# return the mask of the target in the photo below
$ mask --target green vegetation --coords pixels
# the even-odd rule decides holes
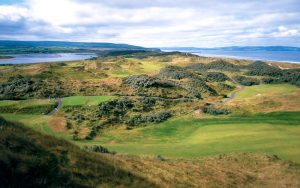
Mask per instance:
[[[228,76],[227,77],[224,73],[218,72],[209,72],[208,74],[207,72],[206,79],[207,81],[222,82],[228,81],[230,80]]]
[[[258,95],[266,96],[279,95],[286,95],[296,91],[298,88],[295,86],[287,84],[275,84],[269,85],[264,84],[260,85],[250,86],[245,87],[245,89],[237,94],[236,99],[238,100],[255,97]]]
[[[276,113],[251,115],[243,116],[233,116],[229,118],[207,119],[202,119],[180,118],[168,121],[164,123],[149,127],[143,128],[130,132],[126,130],[113,130],[104,133],[92,143],[97,143],[105,145],[109,149],[119,153],[140,154],[159,154],[164,156],[180,158],[201,157],[210,155],[214,155],[222,153],[239,152],[258,152],[274,154],[286,160],[291,160],[300,164],[300,152],[298,149],[300,145],[300,141],[298,136],[300,132],[300,112],[278,112]],[[89,142],[83,142],[80,144],[89,144]]]
[[[0,176],[1,186],[6,187],[99,187],[178,187],[203,185],[207,187],[224,187],[236,185],[237,181],[240,185],[254,187],[262,185],[271,187],[278,184],[279,177],[282,185],[288,185],[294,187],[298,187],[299,172],[300,170],[298,166],[292,163],[283,162],[275,155],[242,154],[224,155],[199,161],[183,160],[164,160],[160,157],[152,158],[141,158],[132,156],[128,156],[107,154],[108,150],[101,146],[96,146],[86,147],[82,150],[66,141],[43,135],[26,128],[22,125],[8,122],[0,118],[0,170]]]
[[[215,187],[233,187],[237,184],[256,187],[262,182],[273,187],[276,178],[266,175],[274,170],[277,176],[294,185],[300,173],[290,169],[277,157],[300,164],[299,136],[300,132],[300,108],[299,69],[289,69],[283,70],[265,63],[240,60],[209,58],[175,52],[169,53],[139,50],[126,51],[107,51],[100,57],[82,61],[58,63],[0,66],[0,115],[4,118],[0,122],[6,126],[0,134],[10,142],[4,142],[0,136],[0,149],[5,155],[0,157],[0,163],[12,176],[7,178],[28,178],[28,174],[36,170],[37,166],[42,166],[40,176],[33,175],[30,186],[42,186],[41,176],[46,176],[45,182],[51,186],[51,181],[56,178],[62,186],[85,187],[129,187],[159,186],[164,187],[210,186]],[[62,107],[52,116],[44,115],[58,106],[54,100],[48,98],[62,98]],[[19,154],[5,143],[20,145],[21,150]],[[10,161],[15,159],[23,164],[14,168]],[[219,155],[206,164],[203,157]],[[44,170],[52,166],[57,170],[57,174],[50,170]],[[19,126],[6,120],[24,124]],[[12,129],[16,129],[15,134],[9,135]],[[49,136],[43,137],[32,130]],[[83,147],[83,151],[70,143]],[[222,176],[224,180],[213,178]],[[140,156],[129,156],[124,154],[132,154]]]
[[[240,84],[246,86],[258,85],[260,82],[258,79],[249,77],[241,76],[237,76],[233,78]]]
[[[113,97],[109,96],[74,96],[70,97],[66,97],[62,99],[63,105],[63,107],[78,106],[94,106],[98,105],[103,102],[113,99]]]
[[[204,113],[212,115],[225,115],[230,114],[230,111],[226,109],[222,109],[213,107],[214,106],[208,105],[210,106],[204,106],[202,110]]]
[[[0,118],[0,150],[1,154],[0,159],[0,174],[1,186],[8,187],[68,187],[84,187],[105,186],[114,187],[118,186],[147,187],[152,187],[150,183],[116,166],[111,165],[105,157],[86,152],[81,150],[77,147],[63,140],[58,140],[52,137],[39,134],[19,124],[10,123]]]
[[[57,104],[53,101],[55,100],[37,99],[31,99],[29,100],[6,100],[0,101],[0,113],[8,113],[33,114],[46,114],[52,110],[56,105]]]

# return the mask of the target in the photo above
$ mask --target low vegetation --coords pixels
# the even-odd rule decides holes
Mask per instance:
[[[234,187],[238,185],[248,187],[277,186],[276,181],[281,176],[281,186],[298,187],[299,167],[293,163],[300,163],[299,143],[300,101],[299,88],[300,72],[298,68],[283,69],[275,64],[239,60],[200,57],[195,55],[176,52],[168,53],[139,49],[120,51],[107,51],[100,57],[82,61],[25,65],[0,65],[0,116],[0,146],[1,154],[0,158],[1,180],[6,186],[13,180],[15,188],[21,185],[29,187],[56,186],[73,187],[181,187],[204,185],[202,187]],[[58,106],[54,98],[62,98],[62,106],[53,116],[45,115]]]
[[[241,154],[220,155],[216,157],[205,158],[200,160],[175,160],[171,159],[157,160],[159,158],[144,158],[135,156],[115,155],[109,154],[106,148],[98,146],[87,147],[83,150],[65,141],[48,136],[42,135],[26,128],[22,125],[8,122],[0,118],[0,126],[1,130],[0,135],[0,177],[1,185],[5,187],[45,187],[43,186],[64,187],[183,187],[187,186],[196,187],[200,185],[208,187],[232,187],[238,185],[240,186],[257,187],[262,185],[271,187],[281,185],[279,186],[299,187],[299,165],[289,162],[283,162],[276,155],[254,154],[241,153]]]

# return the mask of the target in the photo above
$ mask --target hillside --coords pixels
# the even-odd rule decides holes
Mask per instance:
[[[231,46],[227,47],[223,47],[207,48],[187,47],[165,47],[160,49],[165,50],[171,50],[186,51],[209,50],[214,50],[233,51],[300,51],[300,48],[298,47],[286,46]]]
[[[258,185],[272,186],[295,187],[299,186],[300,169],[299,165],[283,162],[276,156],[249,154],[222,155],[214,158],[207,158],[201,161],[179,160],[141,158],[139,157],[107,154],[101,154],[85,151],[76,146],[65,141],[48,136],[42,135],[27,128],[22,125],[8,122],[0,118],[0,149],[1,153],[0,160],[0,175],[1,187],[84,187],[177,187],[188,186],[233,187],[240,186],[255,187]]]
[[[13,143],[24,142],[20,147],[24,147],[24,154],[43,152],[39,160],[51,155],[58,161],[55,165],[60,167],[63,179],[68,185],[94,187],[95,185],[129,187],[181,187],[202,185],[206,187],[273,187],[280,184],[280,187],[298,187],[300,155],[300,118],[300,66],[281,63],[241,60],[225,58],[209,58],[178,52],[167,52],[122,50],[109,52],[96,58],[80,61],[0,66],[0,116],[5,127],[14,127],[15,133],[9,129],[3,133],[3,148],[10,149],[4,140],[9,140]],[[70,163],[63,164],[59,162],[65,149]],[[112,154],[103,154],[89,151],[96,147],[103,152],[108,150]],[[120,175],[111,173],[116,166]],[[31,157],[25,164],[31,164]],[[12,155],[7,154],[3,161]],[[53,177],[53,173],[46,176]]]
[[[4,40],[0,40],[0,54],[15,54],[38,53],[61,53],[66,52],[70,53],[99,52],[113,50],[133,50],[156,51],[160,51],[157,49],[145,48],[138,46],[131,45],[125,44],[103,43],[74,42],[56,41],[16,41]]]

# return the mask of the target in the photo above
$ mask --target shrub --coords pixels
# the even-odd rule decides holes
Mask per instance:
[[[161,80],[157,78],[152,77],[145,75],[135,75],[133,76],[126,77],[122,79],[123,84],[125,84],[129,85],[133,88],[137,90],[139,90],[145,88],[156,87],[160,87],[167,88],[175,86],[172,83]]]
[[[207,65],[208,69],[222,70],[227,71],[239,71],[240,69],[240,67],[236,65],[230,63],[224,60],[220,59],[221,60],[217,60],[212,62],[208,64]]]
[[[169,66],[163,69],[159,72],[159,77],[165,78],[169,78],[179,80],[185,78],[189,78],[193,76],[192,74],[185,69],[177,66]]]
[[[171,112],[159,112],[161,113],[156,113],[147,115],[143,115],[139,114],[132,117],[127,121],[127,124],[130,126],[135,126],[146,123],[159,123],[164,121],[173,116]]]
[[[99,115],[102,116],[110,116],[112,115],[117,116],[121,116],[125,114],[127,110],[128,110],[134,107],[133,102],[133,101],[125,97],[125,98],[116,99],[111,101],[109,101],[105,103],[101,103],[99,106]]]
[[[249,70],[246,74],[248,75],[255,76],[269,76],[276,77],[281,76],[283,75],[283,71],[280,69],[276,67],[271,66],[261,61],[256,61],[245,67]]]
[[[146,97],[142,97],[140,100],[141,106],[142,104],[143,111],[150,111],[155,104],[156,104],[156,100],[153,98]]]
[[[203,107],[203,112],[211,115],[225,115],[230,114],[230,111],[226,109],[218,109],[211,106],[207,106]]]
[[[260,83],[261,82],[257,79],[243,76],[238,76],[234,77],[235,80],[242,85],[246,86],[259,85]]]
[[[207,81],[218,82],[223,82],[227,80],[230,80],[228,76],[227,77],[224,73],[218,72],[211,72],[207,73],[205,80],[206,79]]]
[[[106,154],[110,153],[108,149],[100,145],[101,146],[94,145],[92,146],[84,146],[83,148],[84,150],[89,151],[101,153],[108,153]]]

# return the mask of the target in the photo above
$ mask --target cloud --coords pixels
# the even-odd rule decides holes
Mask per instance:
[[[206,1],[192,0],[103,0],[24,0],[24,2],[7,5],[0,5],[0,39],[66,40],[79,41],[106,42],[127,43],[151,47],[168,46],[194,46],[205,47],[235,45],[285,45],[300,46],[299,36],[300,26],[299,19],[300,15],[297,0],[275,1],[267,0],[263,2],[258,0],[251,1],[229,0],[222,2],[215,0]]]

